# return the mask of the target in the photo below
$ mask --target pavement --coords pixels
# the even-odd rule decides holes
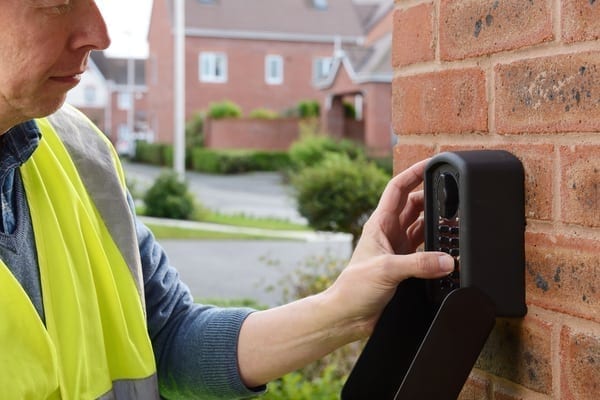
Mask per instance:
[[[250,299],[266,306],[274,306],[282,303],[284,290],[292,288],[294,275],[300,269],[310,268],[311,260],[322,259],[348,260],[352,250],[350,235],[305,231],[275,231],[260,229],[234,227],[190,221],[181,221],[142,217],[143,221],[160,224],[219,231],[233,231],[259,235],[266,238],[273,236],[273,240],[161,240],[160,243],[166,251],[170,262],[174,266],[197,300],[216,299]],[[190,190],[204,206],[225,214],[244,214],[250,216],[279,218],[301,223],[307,223],[297,211],[291,189],[277,173],[254,173],[224,176],[187,172],[186,177]],[[126,162],[124,166],[127,182],[139,191],[146,190],[163,170],[157,167]]]

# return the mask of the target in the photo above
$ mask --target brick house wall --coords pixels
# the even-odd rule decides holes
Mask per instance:
[[[528,313],[524,319],[499,319],[459,399],[495,400],[528,399],[600,399],[600,40],[600,3],[593,0],[395,0],[393,62],[395,76],[392,86],[392,124],[399,141],[394,151],[395,169],[399,171],[418,160],[446,150],[491,148],[510,150],[522,160],[526,173],[526,281]]]
[[[223,29],[216,33],[198,33],[192,26],[192,18],[188,16],[186,35],[185,55],[186,59],[186,97],[185,102],[186,120],[199,111],[206,111],[211,103],[226,100],[231,100],[241,107],[245,115],[257,108],[267,108],[277,111],[285,111],[294,107],[302,100],[324,100],[324,93],[315,87],[313,80],[313,63],[317,58],[333,56],[335,39],[332,34],[330,39],[311,39],[312,35],[297,35],[288,40],[262,39],[251,34],[243,35]],[[171,143],[173,139],[173,75],[174,65],[170,2],[165,0],[154,1],[148,37],[149,47],[149,56],[147,62],[148,112],[149,123],[159,142]],[[220,83],[201,81],[199,71],[199,56],[201,52],[213,52],[224,53],[227,58],[227,81]],[[269,54],[283,57],[284,75],[282,84],[266,84],[265,79],[265,58]]]

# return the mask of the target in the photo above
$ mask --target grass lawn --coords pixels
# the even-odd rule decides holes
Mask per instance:
[[[240,232],[221,232],[217,231],[183,227],[170,226],[148,223],[147,225],[158,239],[185,239],[208,240],[237,240],[241,239],[246,240],[291,240],[283,238],[278,239],[270,235],[251,234]],[[241,214],[233,215],[228,215],[205,211],[201,213],[200,217],[194,219],[195,221],[246,228],[253,228],[269,230],[294,231],[311,231],[309,226],[271,218],[263,218],[249,217]],[[144,215],[144,208],[138,208],[137,215]]]

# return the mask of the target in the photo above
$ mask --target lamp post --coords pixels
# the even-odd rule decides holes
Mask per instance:
[[[185,176],[185,10],[185,0],[175,0],[174,5],[175,8],[174,13],[174,112],[174,170],[182,180]]]

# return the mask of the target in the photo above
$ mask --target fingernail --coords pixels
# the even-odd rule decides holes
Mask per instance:
[[[449,273],[453,271],[455,267],[454,260],[451,256],[447,255],[441,255],[439,258],[439,266],[441,271]]]

